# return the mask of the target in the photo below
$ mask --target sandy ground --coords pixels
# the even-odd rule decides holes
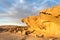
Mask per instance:
[[[45,38],[36,37],[29,35],[22,35],[13,33],[7,32],[2,32],[4,33],[0,33],[0,40],[60,40],[60,39],[57,39],[55,38],[56,39],[50,38],[43,37]]]
[[[17,34],[13,33],[6,32],[4,33],[0,33],[0,40],[42,40],[42,38],[37,38],[32,36],[22,35]]]

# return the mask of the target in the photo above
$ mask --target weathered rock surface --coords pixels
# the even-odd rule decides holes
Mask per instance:
[[[35,35],[41,35],[41,34],[45,36],[43,37],[55,37],[60,38],[60,6],[56,6],[51,8],[50,8],[40,11],[39,15],[34,16],[30,16],[26,18],[24,18],[23,17],[22,22],[26,22],[24,23],[28,24],[26,25],[30,27],[30,30],[35,30],[33,33],[33,35],[37,36]]]

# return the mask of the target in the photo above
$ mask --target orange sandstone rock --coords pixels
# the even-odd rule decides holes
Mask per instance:
[[[39,35],[43,34],[45,36],[49,36],[47,37],[54,36],[55,37],[60,36],[60,6],[57,6],[50,8],[40,11],[39,15],[35,16],[31,16],[27,18],[23,18],[22,21],[25,22],[30,29],[28,30],[34,30],[36,31],[32,34],[35,35],[33,34]]]

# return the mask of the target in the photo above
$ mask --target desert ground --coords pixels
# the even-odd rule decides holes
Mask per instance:
[[[44,37],[42,36],[42,37],[39,37],[39,36],[32,36],[32,35],[22,35],[20,32],[18,32],[19,31],[21,31],[24,28],[26,29],[24,26],[14,26],[14,25],[9,25],[7,26],[8,25],[0,26],[0,40],[60,40],[60,38],[54,38],[54,37],[48,38],[48,37]],[[19,28],[19,27],[22,29],[18,30],[16,28]],[[15,29],[14,28],[15,28]],[[14,30],[13,29],[14,29]],[[14,30],[15,30],[15,31]],[[16,31],[17,30],[17,31]]]

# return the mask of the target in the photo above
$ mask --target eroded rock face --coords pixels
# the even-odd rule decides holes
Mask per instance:
[[[0,26],[0,33],[9,32],[9,33],[13,33],[23,35],[28,35],[34,32],[35,30],[30,31],[28,27],[26,26],[20,26],[8,25],[2,25],[4,26]]]
[[[41,34],[48,37],[60,37],[60,6],[56,6],[51,8],[50,8],[40,11],[39,15],[35,16],[30,16],[26,18],[24,18],[23,17],[22,22],[25,22],[29,28],[30,32],[31,30],[35,30],[32,34],[36,36],[37,35],[41,35]]]
[[[20,26],[8,25],[2,25],[4,26],[0,26],[0,33],[5,32],[17,33],[18,31],[23,32],[23,31],[28,29],[28,27],[26,26]]]

